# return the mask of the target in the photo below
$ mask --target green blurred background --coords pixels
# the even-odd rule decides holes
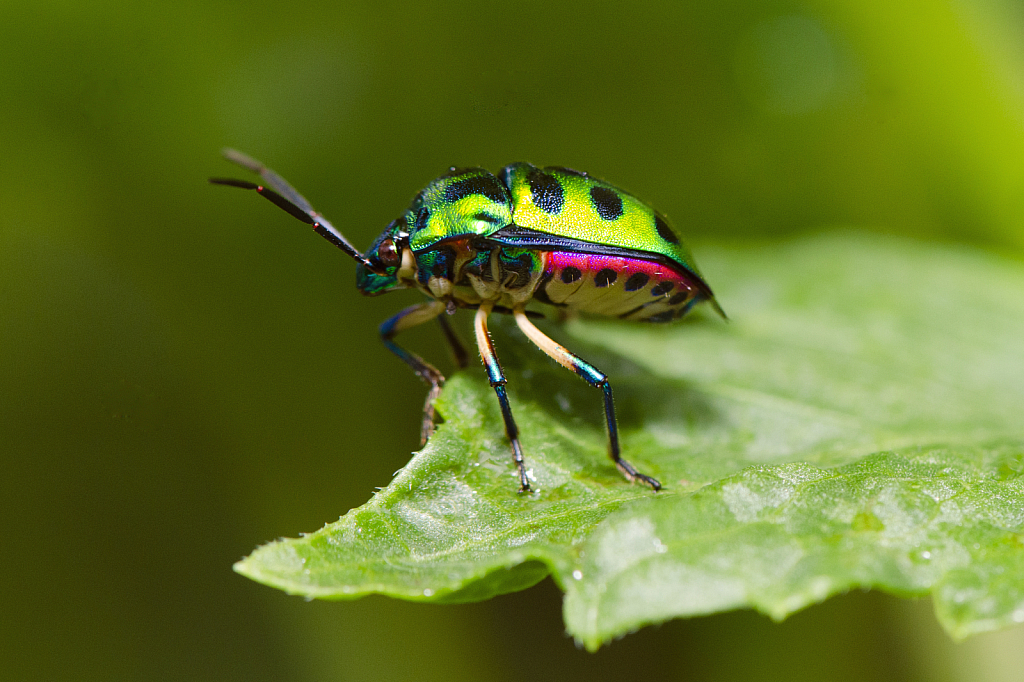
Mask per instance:
[[[363,248],[421,187],[450,165],[498,167],[517,159],[582,168],[632,190],[663,210],[697,247],[707,241],[779,239],[837,224],[1021,254],[1024,246],[1024,6],[1015,0],[929,1],[518,2],[66,3],[0,3],[0,505],[5,547],[0,572],[0,678],[103,680],[366,680],[673,679],[1014,680],[1024,666],[1024,636],[1019,629],[952,644],[934,623],[929,604],[864,593],[837,598],[778,625],[748,612],[671,623],[634,634],[590,656],[562,633],[559,592],[551,583],[482,604],[442,607],[373,598],[351,603],[306,603],[233,575],[230,565],[262,541],[318,529],[387,484],[415,447],[423,388],[376,340],[376,324],[416,296],[364,299],[353,290],[353,263],[298,223],[254,196],[205,184],[207,176],[239,174],[217,157],[221,146],[237,147],[274,166]],[[409,344],[431,357],[446,357],[434,330],[410,333]]]

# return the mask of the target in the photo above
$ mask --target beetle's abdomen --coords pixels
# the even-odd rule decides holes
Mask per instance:
[[[534,296],[538,301],[598,315],[618,317],[622,319],[662,322],[678,318],[703,297],[702,290],[693,276],[656,262],[635,258],[554,251],[547,254],[545,270]]]

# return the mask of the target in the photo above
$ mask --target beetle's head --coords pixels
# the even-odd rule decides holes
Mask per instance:
[[[399,218],[388,225],[364,255],[371,267],[361,263],[357,266],[356,277],[356,286],[364,295],[375,295],[384,293],[392,289],[406,287],[399,275],[403,262],[410,260],[409,236],[405,219]]]

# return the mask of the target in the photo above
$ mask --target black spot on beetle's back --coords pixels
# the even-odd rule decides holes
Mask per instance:
[[[532,169],[526,177],[530,187],[534,205],[549,214],[558,214],[564,206],[564,191],[561,185],[555,177],[538,169]]]
[[[668,301],[668,305],[675,306],[680,304],[687,300],[690,296],[690,291],[683,291],[672,296]]]
[[[650,277],[646,273],[638,272],[630,276],[627,280],[624,286],[624,290],[628,292],[634,292],[639,290],[646,286],[650,279]]]
[[[651,289],[651,295],[655,297],[660,297],[665,295],[674,289],[675,283],[670,281],[661,281],[656,286]]]
[[[507,196],[504,187],[492,176],[474,176],[453,182],[445,188],[444,199],[449,202],[455,202],[474,194],[480,194],[497,203],[507,203]]]
[[[623,215],[624,212],[622,199],[615,191],[604,187],[596,186],[591,188],[590,193],[590,197],[595,209],[601,218],[608,221],[615,220]]]
[[[609,286],[615,282],[617,278],[617,273],[613,270],[608,268],[604,268],[595,275],[595,286],[601,288]]]
[[[505,221],[503,219],[497,216],[484,212],[481,212],[474,214],[473,219],[478,221],[482,221],[490,223],[496,225],[503,223]]]
[[[656,215],[655,220],[655,227],[660,237],[667,242],[673,244],[679,244],[679,239],[668,225],[666,221],[659,215]]]
[[[428,223],[430,215],[430,210],[426,207],[421,207],[416,214],[413,223],[413,228],[417,230],[425,228]]]
[[[571,266],[566,266],[561,272],[560,278],[563,283],[568,284],[578,281],[582,277],[582,273],[578,268]]]

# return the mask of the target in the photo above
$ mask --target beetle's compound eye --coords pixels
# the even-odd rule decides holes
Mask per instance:
[[[382,241],[378,247],[376,255],[381,264],[387,267],[397,266],[400,261],[400,256],[396,247],[393,239],[389,237]]]

